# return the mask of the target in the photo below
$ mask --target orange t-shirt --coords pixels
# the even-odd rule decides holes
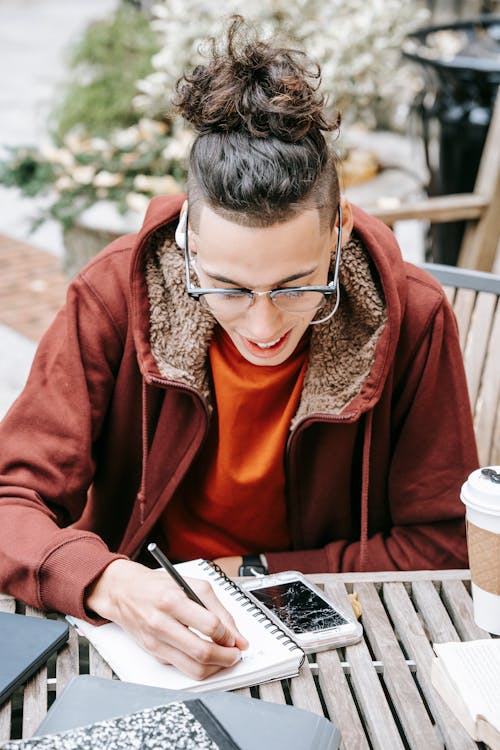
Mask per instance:
[[[284,454],[290,423],[297,409],[307,362],[308,339],[304,340],[283,364],[276,366],[258,366],[247,361],[238,351],[227,334],[219,326],[211,343],[209,354],[216,402],[216,408],[206,443],[163,514],[162,527],[167,553],[174,561],[202,557],[210,559],[221,556],[290,549],[285,499]]]

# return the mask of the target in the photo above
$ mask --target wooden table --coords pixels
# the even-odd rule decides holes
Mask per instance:
[[[346,593],[356,591],[363,610],[364,639],[353,646],[312,655],[298,677],[237,692],[274,702],[288,702],[328,717],[340,727],[344,748],[389,750],[393,748],[458,749],[477,748],[435,692],[430,682],[430,666],[433,655],[431,643],[491,637],[473,622],[469,571],[418,571],[410,573],[327,574],[311,576],[312,580],[324,588],[337,601],[345,607],[349,606]],[[96,651],[72,630],[68,643],[47,667],[42,668],[12,700],[0,708],[0,744],[10,738],[15,725],[22,725],[23,737],[30,737],[43,718],[55,690],[56,696],[87,661],[91,674],[112,678],[112,672]],[[0,595],[0,610],[15,611],[16,603],[11,597]],[[26,614],[44,615],[26,606]],[[19,603],[16,611],[25,611]]]

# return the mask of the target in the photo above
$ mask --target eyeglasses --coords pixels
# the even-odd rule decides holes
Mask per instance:
[[[335,300],[333,308],[326,318],[311,322],[315,324],[324,322],[332,316],[338,308],[340,300],[339,287],[339,269],[341,256],[342,238],[342,213],[340,203],[338,209],[339,221],[335,264],[333,278],[327,285],[286,287],[263,291],[259,291],[242,288],[200,288],[193,286],[191,279],[190,264],[196,270],[196,263],[190,254],[188,246],[188,217],[186,211],[184,249],[187,294],[192,298],[196,300],[216,316],[228,318],[243,314],[249,310],[254,303],[257,296],[268,296],[274,305],[281,311],[298,314],[312,312],[318,310],[335,295]]]

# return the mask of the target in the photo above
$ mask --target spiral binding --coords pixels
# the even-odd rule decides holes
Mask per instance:
[[[210,577],[216,577],[215,580],[224,582],[222,584],[226,591],[230,591],[230,595],[236,597],[236,602],[242,602],[241,606],[261,623],[265,623],[264,627],[292,652],[298,649],[302,654],[302,659],[299,667],[302,667],[305,659],[305,654],[298,644],[282,629],[263,612],[233,580],[228,577],[218,564],[208,560],[201,560],[200,565]]]

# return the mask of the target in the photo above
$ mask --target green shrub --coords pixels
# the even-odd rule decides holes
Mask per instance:
[[[152,72],[151,58],[158,50],[158,43],[147,16],[129,5],[122,5],[111,17],[92,23],[69,53],[69,65],[73,77],[64,88],[61,99],[55,106],[50,118],[50,128],[56,142],[61,142],[65,134],[76,126],[93,135],[105,136],[115,129],[127,127],[136,123],[140,117],[131,104],[136,91],[136,81]]]

